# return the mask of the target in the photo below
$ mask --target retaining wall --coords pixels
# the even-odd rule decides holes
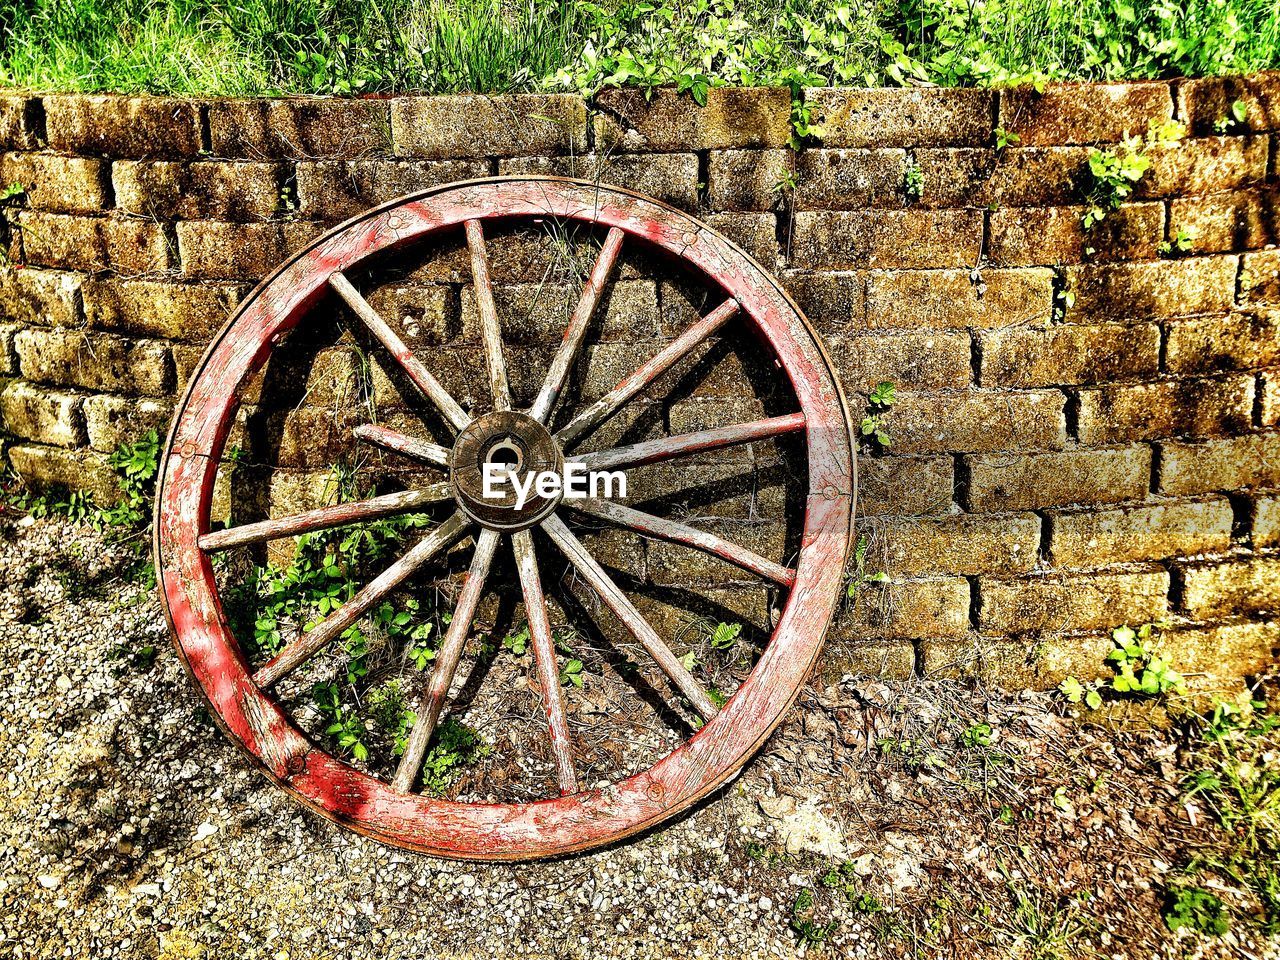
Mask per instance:
[[[26,194],[5,211],[11,265],[0,272],[0,397],[9,463],[33,485],[66,484],[110,496],[116,484],[105,455],[149,426],[163,424],[209,337],[253,283],[327,226],[396,195],[435,184],[494,174],[544,173],[599,177],[696,212],[776,272],[827,340],[857,416],[876,381],[897,383],[890,450],[860,457],[860,514],[871,541],[867,565],[892,577],[842,614],[830,633],[826,670],[970,671],[1011,684],[1053,685],[1066,673],[1101,675],[1110,626],[1168,619],[1164,639],[1183,669],[1236,677],[1273,660],[1280,636],[1280,322],[1280,73],[1252,77],[1122,85],[1065,85],[1034,91],[816,89],[805,94],[823,133],[820,145],[788,150],[790,95],[779,89],[713,89],[704,109],[671,92],[607,91],[590,103],[572,95],[207,101],[11,93],[0,97],[0,184],[21,183]],[[1089,150],[1171,118],[1189,127],[1183,143],[1155,149],[1132,198],[1088,235],[1080,226]],[[381,305],[401,322],[438,327],[442,345],[473,338],[463,274],[433,273],[430,294],[387,293]],[[659,325],[683,306],[661,273],[635,269],[614,282],[615,314]],[[321,400],[314,375],[306,402],[286,414],[270,497],[287,500],[318,467],[288,437],[317,429],[304,408]],[[606,387],[648,343],[633,325],[595,349],[584,377]],[[698,578],[663,546],[636,545],[638,564],[658,584]],[[509,301],[530,296],[522,264],[494,268]],[[656,414],[664,430],[697,422],[686,400]],[[741,405],[724,386],[692,390],[693,399]],[[1215,133],[1236,99],[1248,104],[1247,121]],[[1195,233],[1191,252],[1161,251],[1184,227]],[[909,165],[924,177],[918,200],[903,190]],[[996,150],[995,130],[1017,133],[1018,143]],[[738,606],[767,617],[768,597]]]

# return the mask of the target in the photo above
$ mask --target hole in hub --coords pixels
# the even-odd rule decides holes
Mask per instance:
[[[493,463],[517,471],[521,468],[523,461],[523,450],[510,438],[501,438],[490,447],[486,456],[486,462]]]

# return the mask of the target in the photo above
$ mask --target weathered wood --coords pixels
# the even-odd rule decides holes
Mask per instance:
[[[256,543],[359,523],[415,511],[453,498],[448,483],[437,483],[422,489],[391,493],[362,501],[339,504],[277,519],[270,519],[203,534],[199,539],[200,548],[211,553]]]
[[[512,533],[512,544],[523,592],[527,624],[532,642],[539,685],[548,722],[551,750],[556,763],[561,795],[577,794],[579,788],[575,769],[556,652],[531,536],[527,530]]]
[[[644,535],[695,548],[790,589],[795,581],[795,571],[785,567],[739,545],[700,529],[641,511],[610,501],[594,498],[581,498],[564,501],[570,508],[638,532]]]
[[[737,424],[665,438],[569,457],[569,461],[581,462],[591,470],[609,470],[658,462],[765,439],[805,429],[806,419],[802,412],[743,424]]]
[[[557,856],[605,845],[650,828],[693,805],[727,782],[782,721],[815,662],[825,629],[841,596],[844,561],[853,541],[854,466],[850,425],[834,367],[819,339],[779,285],[741,249],[689,215],[616,187],[554,178],[522,177],[476,181],[425,190],[349,221],[296,254],[243,300],[190,377],[165,448],[157,485],[154,542],[159,591],[181,658],[210,703],[210,715],[248,758],[305,805],[347,828],[398,846],[438,856],[486,860]],[[290,713],[254,682],[226,618],[210,556],[199,548],[199,535],[207,530],[218,468],[244,385],[325,296],[333,271],[365,269],[374,257],[461,229],[467,220],[498,215],[506,219],[561,220],[623,230],[631,240],[673,257],[740,304],[743,316],[771,351],[806,417],[806,505],[795,579],[769,640],[752,671],[719,713],[686,742],[652,765],[600,789],[531,803],[462,803],[407,793],[331,754],[301,731]]]
[[[561,344],[551,363],[547,377],[528,415],[545,424],[555,407],[570,373],[577,359],[588,327],[603,294],[604,288],[616,262],[624,237],[623,230],[611,228],[603,244],[591,274],[568,324]]]
[[[613,612],[704,719],[710,720],[718,710],[705,691],[643,617],[626,596],[557,515],[552,515],[542,522],[542,528],[604,602]]]
[[[401,792],[410,792],[418,776],[431,737],[436,727],[468,638],[500,536],[496,530],[485,529],[480,533],[466,579],[459,593],[445,637],[437,653],[429,683],[416,702],[414,710],[416,718],[392,783],[394,789]]]
[[[366,327],[382,344],[401,367],[408,378],[438,409],[452,427],[459,430],[464,428],[472,419],[457,403],[449,393],[416,357],[404,342],[351,284],[343,273],[335,270],[327,277],[329,286],[340,295]]]
[[[410,458],[439,467],[449,468],[450,450],[435,443],[412,437],[386,427],[374,424],[362,424],[353,429],[354,437],[395,452]]]
[[[417,544],[321,623],[288,645],[254,674],[254,681],[260,688],[269,688],[304,663],[354,623],[434,556],[460,538],[470,523],[460,511],[444,523],[430,531]]]
[[[465,231],[470,254],[474,291],[481,335],[486,355],[487,366],[494,411],[506,411],[511,409],[511,400],[503,351],[501,330],[493,295],[486,246],[481,222],[477,219],[470,219],[465,222]]]
[[[566,451],[611,416],[623,405],[677,363],[739,312],[740,304],[730,298],[709,314],[683,331],[677,338],[603,396],[574,416],[555,436]]]

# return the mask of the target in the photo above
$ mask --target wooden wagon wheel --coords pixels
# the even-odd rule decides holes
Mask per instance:
[[[582,181],[528,177],[467,182],[419,193],[369,211],[323,236],[283,265],[244,301],[204,355],[175,414],[157,492],[154,548],[160,592],[179,650],[225,731],[279,784],[320,813],[365,834],[406,848],[457,858],[521,859],[587,849],[633,834],[686,808],[733,776],[784,717],[814,662],[838,598],[851,538],[855,477],[847,409],[829,360],[803,315],[768,273],[734,244],[685,213],[634,193]],[[215,478],[242,387],[304,316],[331,292],[339,295],[456,435],[452,448],[368,424],[356,430],[361,439],[440,468],[448,480],[369,499],[211,532],[210,513]],[[308,738],[273,697],[273,688],[434,557],[469,536],[475,538],[472,560],[427,685],[416,704],[417,719],[395,777],[388,783],[334,756]],[[467,803],[424,796],[414,790],[420,763],[450,689],[495,552],[506,537],[514,551],[561,795],[526,803]],[[803,435],[808,475],[802,538],[794,567],[784,566],[703,530],[608,501],[534,498],[521,509],[479,495],[478,467],[495,454],[552,469],[568,458],[602,470],[644,464],[791,433]],[[690,738],[649,768],[599,789],[582,789],[575,774],[559,673],[531,531],[540,528],[706,722]],[[720,709],[561,517],[566,509],[585,513],[595,520],[712,554],[779,587],[787,596],[772,636],[748,677]],[[407,512],[454,500],[455,511],[321,623],[257,667],[249,663],[227,625],[211,559],[220,550]],[[466,236],[493,411],[472,418],[345,276],[370,257],[461,226]],[[608,233],[536,399],[528,410],[513,410],[489,270],[485,225],[525,218],[553,218],[590,224]],[[790,414],[582,455],[572,453],[580,441],[706,339],[730,324],[746,324],[772,348],[799,405]],[[624,243],[660,248],[704,277],[720,304],[609,391],[555,429],[553,415],[581,350],[592,316]]]

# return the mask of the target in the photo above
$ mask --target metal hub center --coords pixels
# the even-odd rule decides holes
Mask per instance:
[[[537,492],[536,476],[545,472],[563,473],[563,456],[559,447],[543,424],[524,414],[512,411],[497,411],[477,418],[459,434],[450,455],[450,480],[455,497],[463,511],[485,527],[502,530],[521,530],[538,523],[554,510],[562,498],[559,490],[549,497]],[[519,495],[510,472],[524,488],[532,474],[536,482],[527,489],[526,499],[518,507]],[[485,467],[490,466],[492,492],[497,496],[485,496]]]

